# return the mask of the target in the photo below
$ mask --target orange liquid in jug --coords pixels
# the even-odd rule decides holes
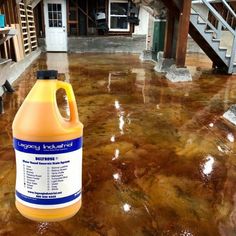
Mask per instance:
[[[77,106],[71,85],[67,83],[53,79],[39,79],[31,90],[15,117],[13,124],[14,147],[16,152],[17,173],[16,184],[16,207],[22,215],[30,219],[38,221],[58,221],[68,219],[77,213],[81,206],[82,172],[82,143],[83,127],[78,118]],[[62,117],[59,111],[56,100],[56,91],[61,88],[64,89],[67,95],[70,111],[70,119],[66,119]]]

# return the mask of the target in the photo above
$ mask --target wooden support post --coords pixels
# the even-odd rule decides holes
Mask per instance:
[[[88,35],[89,21],[89,17],[88,19],[89,14],[88,3],[88,1],[86,1],[86,35]]]
[[[172,58],[173,54],[172,49],[173,51],[173,38],[174,34],[175,16],[174,17],[172,9],[171,9],[168,10],[167,20],[167,24],[165,32],[165,36],[164,53],[164,58]]]
[[[183,0],[182,7],[180,13],[179,21],[178,34],[177,42],[176,55],[176,66],[179,67],[185,67],[185,63],[187,48],[187,44],[189,28],[190,15],[191,11],[191,0]]]

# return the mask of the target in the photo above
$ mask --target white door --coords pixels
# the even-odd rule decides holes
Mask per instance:
[[[45,25],[46,47],[47,52],[48,51],[54,51],[63,52],[67,51],[67,42],[66,11],[66,0],[44,0],[44,5]]]

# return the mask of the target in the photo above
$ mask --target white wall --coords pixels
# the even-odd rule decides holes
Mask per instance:
[[[146,35],[148,32],[148,28],[149,14],[144,8],[140,7],[139,16],[140,21],[138,26],[135,26],[135,29],[133,34],[136,35]]]

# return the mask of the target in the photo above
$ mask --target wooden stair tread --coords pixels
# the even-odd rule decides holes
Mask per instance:
[[[207,25],[207,23],[203,22],[198,22],[200,21],[196,22],[201,25]]]
[[[205,33],[214,33],[216,31],[212,30],[205,30]]]
[[[220,42],[221,40],[220,39],[212,38],[212,41],[215,42]]]
[[[223,50],[222,51],[226,50],[227,52],[227,48],[223,47],[219,47],[219,50]]]

